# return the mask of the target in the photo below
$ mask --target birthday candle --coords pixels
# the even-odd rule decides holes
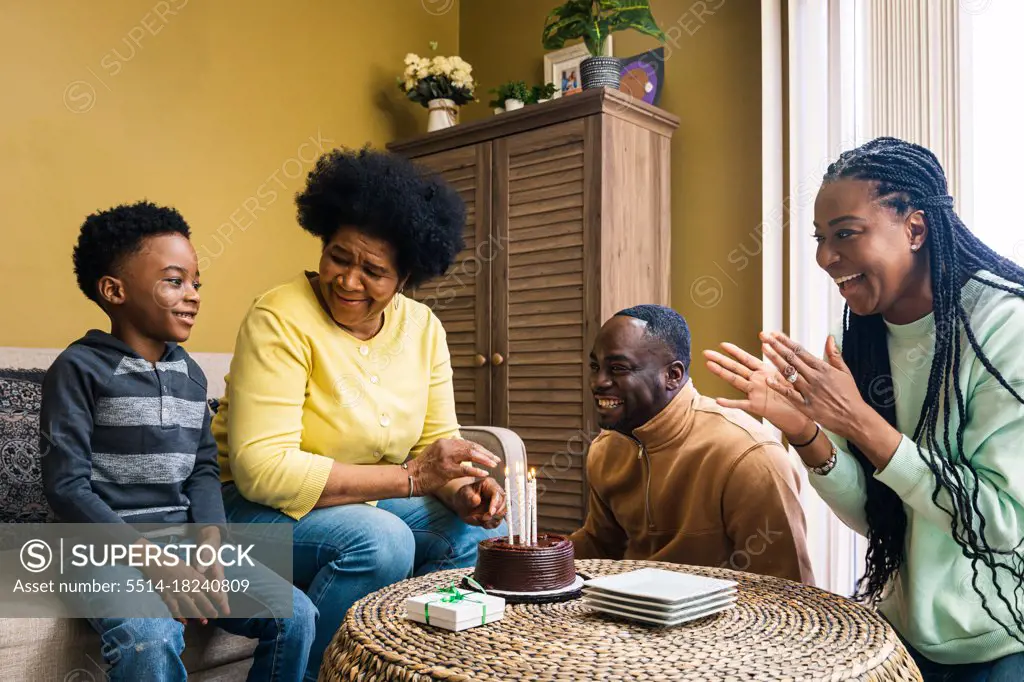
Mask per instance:
[[[532,513],[531,509],[532,501],[530,491],[530,476],[528,471],[526,477],[525,491],[526,501],[526,518],[525,545],[531,545],[532,531],[531,521],[532,519]]]
[[[514,490],[510,483],[509,467],[505,466],[505,483],[506,499],[508,507],[508,517],[509,537],[508,541],[510,545],[514,545],[514,523],[512,497]]]
[[[521,544],[528,544],[528,539],[526,536],[525,489],[525,472],[522,471],[522,462],[517,464],[517,483],[520,514],[519,516],[520,536],[520,540]]]
[[[538,511],[537,488],[536,474],[535,469],[531,469],[530,484],[531,508],[531,541],[534,546],[538,541],[538,530],[537,523]]]

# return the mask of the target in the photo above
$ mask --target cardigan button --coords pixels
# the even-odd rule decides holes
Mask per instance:
[[[381,414],[380,419],[380,425],[383,427],[388,427],[391,422],[389,415],[385,414]]]
[[[370,350],[368,346],[366,345],[362,345],[359,349],[359,353],[364,356],[368,355]]]
[[[378,384],[379,382],[379,377],[376,375],[371,375],[370,378],[370,382],[373,384]]]

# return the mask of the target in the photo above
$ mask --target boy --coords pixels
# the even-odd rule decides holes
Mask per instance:
[[[43,441],[42,471],[47,498],[61,523],[121,524],[138,545],[152,542],[126,525],[135,523],[190,524],[199,527],[198,544],[220,545],[220,525],[226,524],[203,372],[179,344],[188,339],[200,307],[198,262],[188,226],[176,210],[141,202],[91,214],[83,225],[73,257],[79,288],[110,317],[110,332],[91,330],[59,355],[44,379],[40,427]],[[152,592],[132,597],[156,617],[138,618],[116,617],[117,602],[92,602],[90,613],[109,609],[110,617],[89,617],[90,624],[100,633],[111,680],[184,680],[187,673],[181,661],[185,616],[198,616],[204,625],[209,617],[225,630],[259,640],[248,680],[300,680],[306,667],[318,613],[305,594],[259,564],[242,575],[243,569],[229,568],[227,577],[249,578],[253,583],[246,596],[261,605],[261,618],[228,618],[230,607],[225,592]],[[225,567],[215,564],[203,572],[181,562],[176,567],[112,567],[123,578],[149,578],[151,583],[225,578]],[[277,580],[277,589],[291,589],[293,617],[275,618],[267,596]]]

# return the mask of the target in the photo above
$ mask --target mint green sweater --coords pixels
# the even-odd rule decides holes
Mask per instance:
[[[904,562],[878,608],[908,642],[931,660],[945,664],[989,661],[1024,650],[985,610],[972,585],[973,568],[953,539],[949,515],[932,500],[935,478],[912,439],[923,406],[934,349],[935,318],[932,313],[910,324],[888,326],[888,344],[898,426],[904,436],[888,466],[873,476],[900,495],[908,518]],[[985,536],[992,547],[1007,550],[1016,547],[1024,535],[1024,409],[983,366],[963,333],[958,378],[967,410],[962,452],[957,452],[956,433],[958,421],[956,404],[950,404],[949,441],[965,484],[973,488],[964,460],[970,461],[978,474],[978,503],[986,521]],[[976,338],[988,359],[1019,395],[1024,393],[1024,299],[970,280],[960,294]],[[810,483],[841,520],[854,531],[867,536],[865,474],[841,437],[827,434],[839,450],[837,466],[824,477],[809,472]],[[979,562],[979,583],[989,607],[1005,623],[1013,623],[1008,610],[997,595],[990,571]],[[1014,604],[1014,586],[1002,569],[997,581],[1007,599]],[[944,487],[937,498],[944,508],[951,509],[950,497]],[[937,437],[943,443],[941,413]],[[1009,284],[986,272],[984,278]],[[842,333],[836,331],[836,341],[841,343]]]

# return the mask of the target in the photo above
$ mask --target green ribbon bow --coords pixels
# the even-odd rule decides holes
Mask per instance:
[[[445,596],[424,603],[424,617],[427,624],[430,624],[429,609],[429,605],[435,603],[457,603],[465,601],[481,604],[482,610],[481,625],[486,624],[486,620],[487,608],[485,603],[470,597],[463,593],[456,587],[454,581],[447,587],[436,590],[436,593]],[[467,576],[466,580],[469,584],[478,589],[484,594],[487,594],[485,589],[472,578]]]

